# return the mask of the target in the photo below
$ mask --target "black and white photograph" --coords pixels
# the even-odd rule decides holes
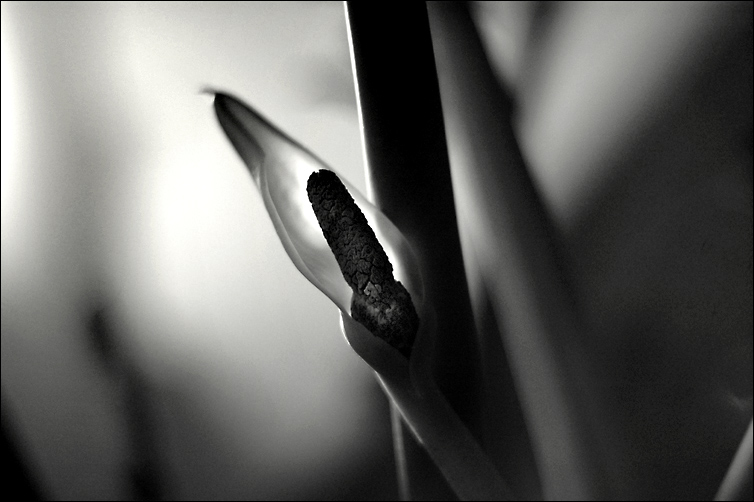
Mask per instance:
[[[497,1],[493,2],[139,1],[2,1],[1,331],[3,478],[6,495],[21,500],[752,500],[754,246],[753,1]]]

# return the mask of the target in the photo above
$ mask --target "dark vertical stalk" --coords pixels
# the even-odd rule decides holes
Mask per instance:
[[[434,373],[438,386],[461,419],[479,440],[479,390],[481,386],[478,349],[463,265],[452,188],[440,97],[426,7],[425,3],[405,3],[398,9],[388,9],[377,3],[346,2],[347,17],[367,168],[367,176],[372,200],[402,231],[416,251],[423,276],[426,297],[436,312],[438,329],[435,340]]]
[[[347,2],[348,13],[371,196],[379,207],[402,231],[417,252],[422,270],[427,298],[436,309],[439,326],[436,343],[436,361],[438,384],[452,406],[467,425],[475,424],[476,386],[478,356],[457,227],[442,113],[425,4],[405,4],[397,11],[376,4]]]

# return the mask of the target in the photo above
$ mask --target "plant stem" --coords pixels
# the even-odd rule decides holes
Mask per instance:
[[[439,92],[426,7],[424,3],[403,4],[398,10],[371,3],[345,2],[365,154],[369,196],[406,236],[418,256],[425,286],[425,300],[432,304],[439,317],[433,370],[438,386],[454,410],[476,438],[480,440],[479,391],[482,387],[479,369],[479,356],[460,247]]]
[[[399,495],[400,500],[407,501],[411,499],[410,493],[410,482],[408,472],[408,467],[406,461],[406,454],[404,446],[403,422],[400,412],[394,402],[390,401],[391,422],[393,437],[393,443],[396,467],[396,472]]]
[[[460,417],[474,431],[478,410],[479,358],[458,233],[441,105],[425,4],[405,4],[397,11],[369,3],[347,2],[353,60],[371,198],[404,234],[413,246],[420,261],[427,298],[437,311],[439,329],[436,342],[436,373],[438,385]]]
[[[555,237],[545,208],[539,198],[519,149],[511,123],[512,103],[502,91],[491,70],[466,6],[452,2],[431,2],[430,9],[450,149],[453,160],[453,175],[459,195],[464,197],[464,228],[476,252],[481,278],[488,291],[530,431],[545,499],[601,499],[609,494],[604,452],[600,442],[600,428],[611,420],[591,399],[596,381],[588,375],[589,365],[581,346],[584,326],[577,314],[569,287],[560,266]]]

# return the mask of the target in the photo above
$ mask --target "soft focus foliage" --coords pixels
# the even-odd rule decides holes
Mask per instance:
[[[121,499],[161,494],[173,498],[395,498],[386,402],[367,365],[344,343],[333,304],[292,267],[251,181],[213,121],[201,85],[235,90],[350,181],[356,190],[367,194],[342,5],[338,3],[60,3],[2,2],[2,339],[3,427],[13,431],[32,476],[51,498]],[[569,347],[582,353],[597,415],[578,408],[573,415],[597,416],[596,443],[613,488],[625,498],[712,498],[752,416],[752,14],[750,2],[494,2],[473,4],[475,19],[497,79],[513,97],[513,129],[531,174],[554,223],[576,309],[587,329],[568,333]],[[494,356],[516,344],[511,318],[499,310],[527,299],[505,270],[519,270],[513,261],[500,261],[513,237],[500,227],[506,179],[483,161],[498,145],[480,118],[471,129],[448,122],[454,189],[469,287],[479,328],[497,337]],[[525,424],[516,423],[513,401],[486,412],[508,426],[494,439],[504,454],[493,460],[512,472],[523,455]],[[500,383],[536,400],[520,383],[522,352],[509,353],[513,375],[498,367]],[[538,455],[556,466],[570,452],[545,450],[548,429],[539,429]],[[542,400],[526,424],[545,423],[551,408]]]

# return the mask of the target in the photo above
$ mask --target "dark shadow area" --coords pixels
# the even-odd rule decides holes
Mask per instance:
[[[619,164],[612,167],[617,176],[600,187],[595,202],[567,238],[569,259],[580,302],[593,336],[585,340],[600,376],[602,398],[617,415],[609,441],[620,460],[618,474],[626,497],[648,499],[713,497],[752,415],[752,393],[752,31],[740,33],[710,61],[700,61],[697,76],[690,89],[667,102],[657,120],[631,138]],[[741,13],[751,18],[751,3]],[[641,489],[636,492],[636,479],[643,480]]]
[[[31,475],[27,460],[22,454],[23,448],[23,441],[15,432],[7,403],[2,399],[2,447],[3,487],[6,494],[21,500],[47,500],[46,491],[40,484],[36,476]]]

